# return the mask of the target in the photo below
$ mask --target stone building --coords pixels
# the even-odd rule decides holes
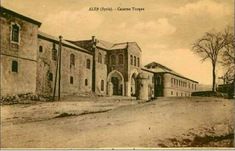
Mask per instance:
[[[153,73],[154,75],[154,94],[156,97],[161,96],[191,96],[191,93],[196,91],[197,90],[198,82],[185,77],[185,76],[182,75],[165,66],[155,62],[153,62],[146,65],[145,66],[142,70],[148,71]]]
[[[30,92],[35,93],[36,89],[37,60],[38,38],[38,30],[41,24],[41,23],[35,20],[22,15],[2,7],[0,7],[0,67],[0,89],[1,95],[11,95]]]
[[[150,98],[157,96],[190,96],[192,91],[195,91],[197,82],[184,77],[165,67],[156,63],[147,64],[144,68],[142,65],[142,51],[136,42],[111,43],[94,37],[88,40],[61,40],[61,95],[76,95],[94,93],[98,95],[110,95],[135,96],[139,93],[140,87],[144,88],[148,94],[140,93],[144,96]],[[54,90],[59,88],[55,83],[58,83],[58,66],[59,38],[47,34],[39,31],[40,22],[2,7],[0,7],[1,34],[0,39],[1,44],[0,59],[1,74],[0,91],[2,96],[30,93],[51,96]],[[136,79],[144,79],[144,81],[139,81]]]
[[[136,78],[141,70],[141,50],[136,42],[112,43],[108,42],[92,37],[92,40],[73,41],[69,41],[78,46],[90,50],[93,54],[93,91],[97,93],[97,94],[101,94],[106,95],[108,91],[108,83],[112,83],[113,95],[135,96],[136,90]]]

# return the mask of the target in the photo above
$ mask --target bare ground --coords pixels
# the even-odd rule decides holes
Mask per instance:
[[[143,103],[139,104],[135,101],[119,98],[92,98],[88,99],[74,98],[69,99],[59,102],[54,102],[30,104],[5,105],[1,107],[1,144],[3,148],[147,148],[170,147],[234,147],[234,101],[216,98],[209,98],[193,97],[191,98],[160,98],[151,102]]]

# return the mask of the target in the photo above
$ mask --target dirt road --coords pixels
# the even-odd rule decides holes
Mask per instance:
[[[55,102],[47,105],[41,104],[41,107],[33,105],[28,105],[23,110],[21,105],[2,106],[1,112],[2,114],[1,140],[3,148],[144,148],[169,147],[210,146],[231,147],[234,135],[234,101],[215,98],[199,98],[160,98],[151,102],[139,104],[130,102],[119,104],[120,101],[111,103],[112,101],[104,103],[94,110],[94,103],[88,104],[86,110],[81,110],[81,105],[75,105],[82,102],[72,102],[67,101],[61,106]],[[20,109],[22,109],[23,114],[20,114]],[[108,108],[106,103],[110,103]]]

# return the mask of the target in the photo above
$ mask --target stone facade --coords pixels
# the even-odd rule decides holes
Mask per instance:
[[[1,40],[1,49],[0,54],[1,74],[0,91],[2,96],[30,93],[48,96],[52,96],[53,92],[58,89],[58,53],[61,49],[61,95],[76,95],[94,93],[98,95],[112,95],[135,96],[149,99],[158,96],[190,96],[192,92],[196,90],[197,82],[184,77],[171,71],[161,72],[153,70],[154,63],[148,65],[144,67],[142,65],[142,51],[136,42],[113,43],[101,40],[94,37],[88,40],[62,40],[60,44],[60,39],[39,31],[41,23],[32,19],[19,14],[7,9],[1,7],[1,14],[0,18],[1,24]],[[139,91],[144,92],[139,95]]]
[[[37,59],[37,55],[36,51],[37,47],[38,35],[38,29],[40,26],[42,24],[34,20],[20,15],[7,9],[1,7],[0,10],[0,53],[0,71],[1,83],[0,87],[1,95],[12,95],[20,93],[35,93],[36,89],[36,79]]]
[[[62,41],[62,49],[61,54],[62,58],[61,71],[61,95],[67,95],[91,92],[92,84],[92,56],[90,52],[76,46],[65,41]],[[44,33],[40,32],[38,36],[38,56],[37,61],[38,59],[37,78],[37,93],[42,94],[47,94],[51,95],[54,89],[54,85],[56,74],[56,68],[58,56],[59,43],[59,39],[48,35]],[[88,59],[90,63],[88,65]]]
[[[175,97],[179,96],[183,97],[187,96],[191,96],[191,93],[196,91],[198,86],[198,82],[185,77],[177,73],[171,69],[160,64],[155,62],[153,62],[149,64],[145,66],[145,68],[141,69],[149,72],[152,72],[154,75],[153,81],[154,85],[154,94],[156,97],[160,96]]]

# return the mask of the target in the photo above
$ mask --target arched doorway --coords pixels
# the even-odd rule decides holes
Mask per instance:
[[[115,71],[110,72],[108,76],[108,82],[111,82],[113,86],[113,95],[123,95],[124,93],[124,87],[123,89],[124,83],[124,79],[122,75],[119,71],[113,70]]]

